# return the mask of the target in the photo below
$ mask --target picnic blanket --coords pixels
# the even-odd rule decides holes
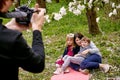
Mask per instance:
[[[74,70],[70,68],[69,67],[70,72],[68,73],[56,75],[53,75],[51,78],[51,80],[89,80],[90,76],[90,74],[87,74],[87,75],[80,72]]]

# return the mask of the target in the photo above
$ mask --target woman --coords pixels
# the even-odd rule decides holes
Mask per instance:
[[[33,13],[31,20],[31,24],[30,22],[29,26],[21,25],[15,22],[15,19],[13,19],[5,25],[2,24],[2,19],[0,19],[0,73],[1,79],[8,80],[18,80],[19,67],[20,67],[27,71],[34,73],[39,73],[43,71],[45,66],[45,59],[44,46],[43,44],[41,30],[42,32],[42,25],[44,22],[44,15],[45,9],[39,9],[37,3],[35,6],[35,10],[39,10],[41,12],[37,13]],[[25,39],[23,37],[21,31],[28,29],[31,28],[32,28],[33,32],[33,37],[32,48],[27,44]],[[5,14],[6,14],[14,1],[15,0],[0,0],[0,14]],[[1,15],[0,16],[1,18]]]
[[[96,46],[92,41],[90,41],[90,45],[91,49],[84,50],[82,53],[84,55],[88,54],[91,56],[87,56],[80,64],[80,66],[75,64],[71,63],[72,66],[71,67],[76,70],[80,71],[86,74],[90,73],[89,72],[89,70],[94,69],[98,69],[98,68],[102,69],[105,73],[109,71],[109,65],[108,64],[104,64],[100,63],[102,62],[102,57],[101,53],[100,53],[98,48]],[[80,49],[81,44],[81,40],[82,38],[78,36],[81,36],[81,33],[76,33],[74,37],[74,40],[77,46],[77,52],[78,50],[78,46]]]

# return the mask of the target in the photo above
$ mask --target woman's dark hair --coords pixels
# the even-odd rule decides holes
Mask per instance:
[[[81,39],[85,36],[83,34],[79,33],[75,33],[74,36],[74,42],[76,45],[75,39],[77,38]]]
[[[74,55],[78,53],[80,49],[80,47],[76,44],[75,39],[77,38],[82,39],[84,37],[83,34],[79,33],[75,33],[74,36],[74,41],[75,45],[76,45],[74,49],[73,48]]]
[[[0,11],[2,9],[3,5],[4,5],[6,0],[0,0]]]

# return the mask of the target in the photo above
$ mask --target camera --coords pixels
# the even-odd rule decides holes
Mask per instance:
[[[34,10],[30,8],[29,7],[24,5],[25,6],[21,6],[15,9],[15,11],[16,11],[20,12],[18,11],[26,13],[27,15],[23,17],[21,17],[15,18],[16,22],[23,25],[29,25],[32,15],[34,12]]]
[[[24,5],[22,6],[18,6],[20,7],[16,8],[13,10],[9,12],[9,11],[5,13],[0,12],[0,17],[7,18],[15,18],[15,21],[20,24],[28,26],[30,22],[32,15],[34,12],[40,12],[38,11],[34,11],[34,9],[27,7],[29,6]]]

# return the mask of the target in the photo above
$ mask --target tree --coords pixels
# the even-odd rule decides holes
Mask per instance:
[[[95,34],[100,34],[101,33],[98,26],[97,21],[96,23],[97,14],[95,10],[95,6],[93,5],[92,4],[91,8],[88,8],[87,6],[86,10],[86,14],[88,22],[89,32],[89,33],[94,35]],[[94,0],[94,1],[95,1],[96,0]],[[93,3],[93,2],[92,1],[92,3]]]
[[[119,9],[120,8],[120,4],[116,4],[113,2],[109,0],[83,0],[77,1],[79,0],[73,0],[73,2],[69,2],[68,6],[68,10],[71,12],[72,12],[76,15],[80,15],[83,10],[85,9],[86,10],[86,14],[88,22],[89,33],[93,35],[96,34],[100,34],[101,32],[98,26],[97,22],[99,21],[99,17],[97,17],[97,16],[96,10],[99,9],[97,10],[101,9],[99,8],[100,6],[102,10],[102,6],[103,7],[107,4],[111,4],[109,5],[113,8],[110,8],[114,11],[112,11],[107,15],[110,17],[113,15],[117,15],[117,9]],[[54,13],[54,16],[53,16],[55,20],[59,20],[64,16],[62,15],[66,14],[66,11],[64,7],[62,7],[58,13]],[[114,1],[119,2],[117,0]],[[48,20],[49,22],[51,21],[49,20]]]
[[[92,9],[86,9],[87,12],[86,13],[87,19],[88,21],[89,33],[95,35],[93,34],[97,34],[101,33],[99,29],[98,25],[96,21],[97,16],[96,12],[92,6]]]

